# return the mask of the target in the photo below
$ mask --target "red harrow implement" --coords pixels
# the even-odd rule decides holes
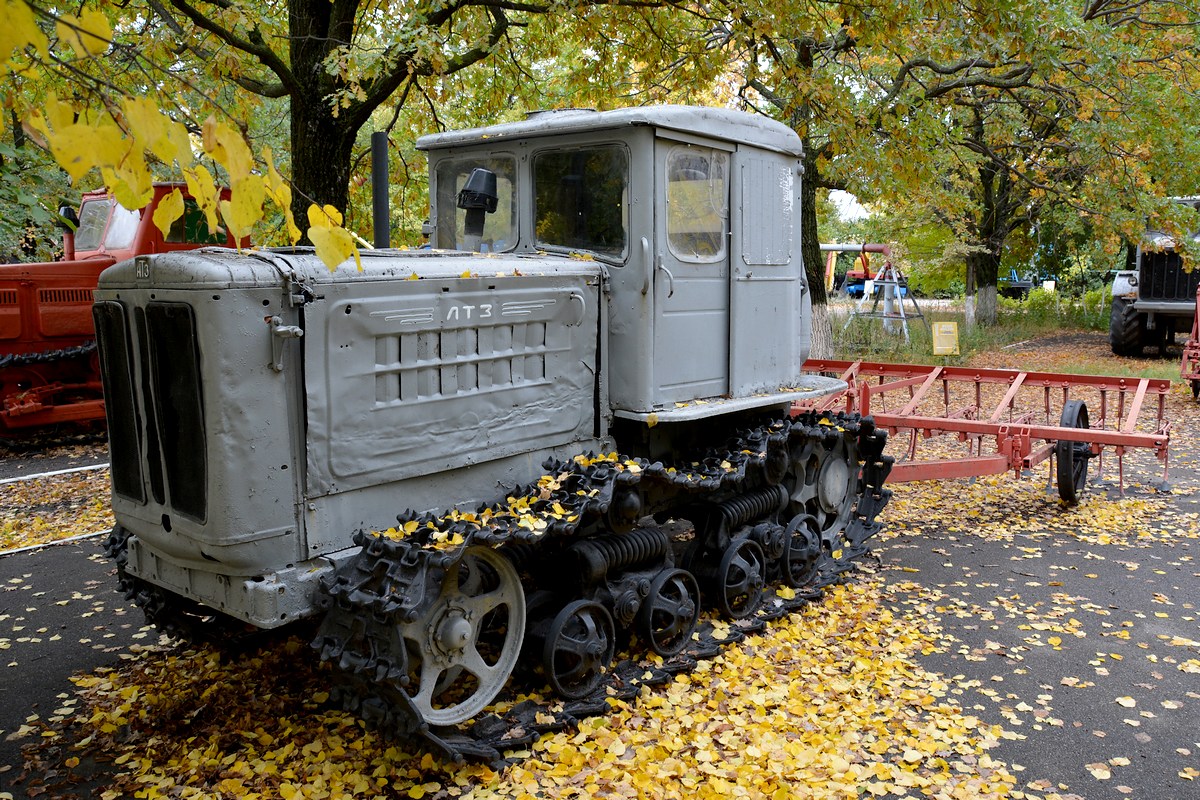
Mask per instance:
[[[888,480],[901,482],[998,474],[1010,470],[1017,474],[1051,459],[1061,500],[1074,505],[1085,488],[1090,462],[1095,458],[1102,473],[1104,449],[1112,447],[1117,458],[1120,490],[1124,492],[1124,457],[1131,448],[1151,449],[1161,464],[1166,484],[1170,423],[1164,419],[1165,401],[1171,385],[1170,380],[1079,375],[965,367],[908,365],[830,360],[808,360],[805,371],[839,375],[850,386],[844,393],[824,398],[808,407],[828,411],[841,404],[845,410],[873,416],[878,427],[908,435],[907,450],[894,466]],[[919,442],[950,433],[966,445],[967,454],[957,457],[918,458]],[[1152,421],[1138,423],[1145,408],[1157,405]],[[995,439],[995,452],[984,453],[984,439]]]

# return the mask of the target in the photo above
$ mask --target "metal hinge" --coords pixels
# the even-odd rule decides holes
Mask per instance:
[[[292,275],[287,276],[288,292],[288,298],[290,303],[293,307],[306,305],[315,301],[318,298],[312,288],[301,280]]]

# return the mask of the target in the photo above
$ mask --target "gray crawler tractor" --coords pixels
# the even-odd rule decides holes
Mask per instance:
[[[614,653],[628,644],[680,664],[696,644],[701,605],[738,620],[759,614],[772,583],[808,590],[833,582],[861,554],[887,499],[885,437],[866,418],[793,413],[794,403],[839,391],[841,381],[800,372],[809,348],[810,301],[800,254],[801,141],[783,124],[733,111],[682,106],[538,113],[521,122],[427,136],[417,144],[429,157],[432,250],[373,250],[331,272],[310,250],[200,251],[137,257],[103,273],[94,305],[110,430],[115,528],[107,543],[125,590],[161,626],[195,633],[233,622],[269,630],[305,617],[320,622],[313,647],[334,666],[343,702],[392,732],[423,737],[453,755],[495,752],[479,740],[513,742],[471,727],[517,671],[535,675],[568,702],[588,704],[615,676]]]

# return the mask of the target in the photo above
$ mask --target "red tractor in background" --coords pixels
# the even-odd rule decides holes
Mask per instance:
[[[78,214],[68,207],[60,213],[71,224],[64,234],[64,259],[52,262],[0,264],[0,438],[27,435],[60,423],[88,424],[102,421],[105,416],[92,316],[93,292],[101,272],[110,265],[138,255],[211,246],[236,247],[237,243],[223,227],[210,232],[206,216],[183,184],[155,183],[152,200],[141,210],[130,211],[103,190],[84,193]],[[159,202],[178,187],[185,197],[185,211],[164,237],[151,218]],[[227,188],[220,197],[228,200]]]

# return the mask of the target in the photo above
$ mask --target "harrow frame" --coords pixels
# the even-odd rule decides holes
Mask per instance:
[[[1104,449],[1112,447],[1117,458],[1120,493],[1124,495],[1124,456],[1130,448],[1151,448],[1164,469],[1162,486],[1166,487],[1171,423],[1165,419],[1165,405],[1172,381],[1161,379],[1084,375],[987,368],[922,365],[819,359],[805,361],[805,371],[837,375],[849,385],[845,391],[804,405],[822,412],[842,405],[846,411],[873,416],[877,425],[892,434],[909,433],[906,450],[893,467],[888,480],[898,482],[982,476],[1012,471],[1016,475],[1050,459],[1098,458],[1102,474]],[[918,459],[919,441],[950,433],[967,444],[968,455],[957,458]],[[1099,393],[1099,413],[1083,413],[1080,427],[1068,423],[1068,401],[1085,389]],[[1018,410],[1017,397],[1040,391],[1041,399],[1037,410]],[[1000,402],[985,407],[984,388],[990,385],[1005,388]],[[972,385],[971,402],[957,405],[953,386]],[[1137,429],[1142,412],[1155,405],[1152,432]],[[1075,492],[1061,480],[1064,474],[1060,467],[1059,494],[1067,503],[1075,502]],[[984,453],[983,439],[995,437],[995,453]],[[1056,424],[1052,417],[1058,396],[1064,413]],[[940,414],[929,413],[929,404],[940,405]],[[935,399],[940,386],[941,403]]]

